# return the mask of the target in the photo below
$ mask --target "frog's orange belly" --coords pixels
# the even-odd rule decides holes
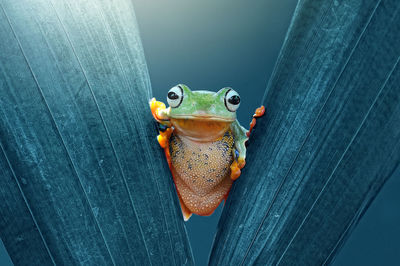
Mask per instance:
[[[174,180],[179,196],[184,205],[193,213],[201,215],[209,215],[213,212],[228,193],[233,182],[230,178],[230,166],[233,161],[233,155],[234,139],[231,132],[227,131],[223,137],[215,141],[209,142],[197,142],[184,137],[172,134],[170,141],[170,155]]]

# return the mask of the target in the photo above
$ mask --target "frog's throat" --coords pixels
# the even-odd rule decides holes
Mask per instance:
[[[174,132],[180,136],[185,137],[193,141],[204,142],[214,141],[220,139],[225,133],[229,128],[232,122],[230,121],[218,121],[206,119],[181,119],[171,118],[171,122],[174,128]]]

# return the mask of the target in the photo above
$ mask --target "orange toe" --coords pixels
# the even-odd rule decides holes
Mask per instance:
[[[240,168],[237,162],[235,161],[234,161],[231,166],[230,169],[231,169],[231,173],[230,177],[232,180],[236,180],[240,176],[241,172]]]
[[[248,132],[246,132],[247,137],[249,137],[251,133],[251,132],[255,126],[256,124],[256,118],[258,118],[264,115],[265,113],[265,108],[266,107],[262,106],[258,108],[257,108],[250,124],[250,128]]]
[[[262,106],[258,108],[257,108],[254,115],[252,116],[255,117],[260,117],[264,115],[265,113],[265,108],[266,107]]]
[[[166,109],[166,105],[162,102],[158,101],[157,102],[155,98],[152,98],[150,101],[150,108],[153,116],[157,121],[161,121],[162,119],[159,117],[158,112],[161,110]]]

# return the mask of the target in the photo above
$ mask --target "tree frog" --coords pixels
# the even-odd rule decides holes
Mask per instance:
[[[168,108],[162,103],[153,98],[150,102],[150,108],[153,116],[159,124],[159,134],[157,138],[160,145],[164,149],[177,191],[184,220],[187,221],[193,213],[200,215],[211,215],[221,202],[228,196],[232,183],[240,176],[241,170],[245,165],[246,151],[246,142],[256,122],[256,118],[264,115],[265,109],[262,105],[253,116],[249,131],[240,125],[236,117],[236,111],[240,104],[240,97],[238,93],[229,87],[223,88],[217,92],[203,91],[191,91],[186,85],[180,84],[170,89],[167,95]]]

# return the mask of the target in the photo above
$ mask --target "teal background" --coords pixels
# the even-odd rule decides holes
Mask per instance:
[[[297,0],[269,1],[232,1],[188,1],[178,0],[159,2],[156,6],[151,2],[135,0],[135,5],[138,22],[151,79],[154,96],[164,101],[168,89],[178,83],[184,83],[192,89],[204,89],[216,91],[225,86],[230,86],[240,93],[242,102],[238,112],[239,121],[247,127],[250,115],[260,103],[290,22]],[[337,256],[333,265],[372,265],[400,263],[400,214],[398,210],[400,182],[400,168],[396,174],[389,180]],[[193,216],[186,224],[195,259],[197,265],[206,265],[217,224],[222,210],[221,205],[211,217]]]
[[[133,0],[151,79],[154,96],[163,101],[168,89],[178,83],[183,83],[194,89],[218,90],[225,86],[232,86],[242,96],[242,103],[238,113],[238,118],[246,127],[251,114],[261,101],[266,86],[285,36],[294,9],[297,2],[293,0],[271,1],[234,1],[181,1],[173,0],[156,2]],[[400,181],[400,169],[385,186],[352,234],[335,260],[334,265],[376,265],[382,263],[390,265],[400,263],[400,213],[398,209]],[[206,265],[216,226],[222,209],[221,205],[211,217],[203,217],[193,216],[186,225],[197,265]],[[0,265],[6,265],[10,263],[4,251],[4,247],[0,246]]]

